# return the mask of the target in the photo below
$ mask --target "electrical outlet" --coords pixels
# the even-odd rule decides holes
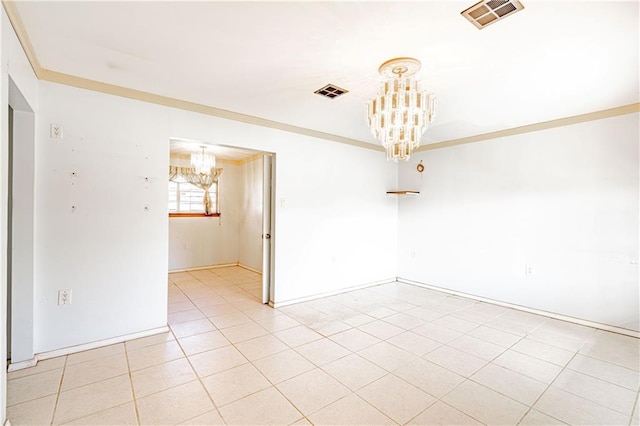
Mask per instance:
[[[62,139],[63,137],[63,129],[61,125],[55,124],[51,124],[50,131],[50,137],[53,138],[57,138]]]
[[[526,276],[530,276],[534,275],[535,271],[532,265],[526,265],[525,268],[525,274]]]
[[[72,300],[72,291],[70,290],[59,290],[58,293],[58,305],[60,305],[71,304]]]

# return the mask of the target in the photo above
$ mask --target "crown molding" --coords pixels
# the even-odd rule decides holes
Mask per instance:
[[[303,135],[378,151],[383,151],[382,147],[366,142],[288,124],[249,115],[226,110],[202,104],[182,100],[111,84],[88,79],[41,68],[41,74],[38,78],[42,80],[74,87],[126,98],[165,106],[217,117],[259,126]]]
[[[6,13],[11,24],[34,72],[37,78],[40,79],[42,69],[40,65],[23,22],[15,5],[15,2],[11,0],[1,0]]]
[[[413,152],[419,152],[477,142],[538,131],[607,118],[636,112],[640,112],[640,102],[622,106],[579,115],[572,116],[507,129],[478,135],[424,145]]]
[[[38,60],[23,22],[13,0],[1,0],[5,10],[37,79],[93,91],[189,111],[259,126],[326,140],[377,151],[384,152],[384,148],[379,145],[275,121],[169,97],[97,81],[42,68]],[[413,152],[419,152],[522,134],[632,113],[640,111],[640,102],[609,109],[537,123],[456,139],[428,144],[424,144]]]
[[[41,80],[112,95],[170,107],[250,124],[303,135],[377,151],[385,151],[380,145],[301,127],[205,105],[133,89],[62,73],[43,68],[40,64],[23,22],[13,0],[1,0],[11,24],[37,78]]]

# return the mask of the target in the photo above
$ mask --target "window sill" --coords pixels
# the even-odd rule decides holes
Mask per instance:
[[[178,217],[182,218],[185,217],[207,217],[205,218],[212,217],[220,217],[220,213],[215,213],[207,215],[208,214],[202,213],[169,213],[169,217],[171,218]]]

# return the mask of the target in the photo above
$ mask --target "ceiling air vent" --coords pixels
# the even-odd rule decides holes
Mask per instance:
[[[524,6],[517,0],[483,0],[460,13],[471,22],[479,29],[481,29],[502,19],[520,10],[524,9]]]
[[[314,93],[318,94],[331,99],[335,98],[348,92],[348,90],[340,88],[332,84],[327,84],[327,85],[315,91]]]

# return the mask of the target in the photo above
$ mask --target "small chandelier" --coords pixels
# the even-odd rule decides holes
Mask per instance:
[[[201,146],[202,152],[191,152],[191,165],[195,170],[196,174],[211,174],[211,170],[215,167],[215,156],[209,153],[205,153],[206,146]]]
[[[378,72],[385,78],[376,97],[370,100],[367,107],[367,121],[372,133],[382,144],[386,151],[387,160],[408,160],[413,152],[420,144],[420,139],[435,116],[435,96],[422,89],[420,82],[413,77],[422,65],[418,59],[402,57],[389,60],[380,65]]]

